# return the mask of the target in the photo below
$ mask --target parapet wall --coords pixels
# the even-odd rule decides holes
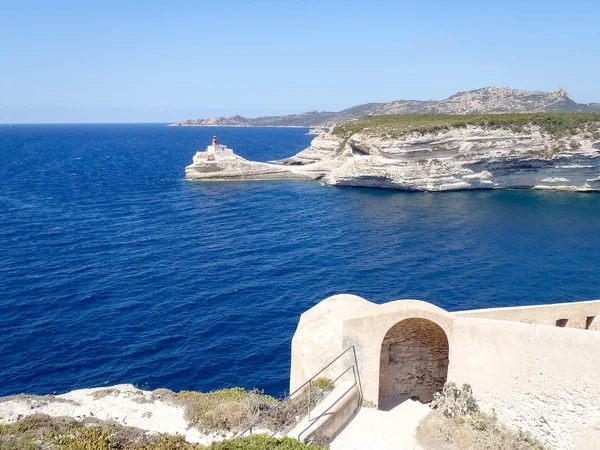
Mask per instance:
[[[600,332],[569,329],[522,323],[470,318],[458,318],[454,323],[451,337],[452,353],[448,379],[457,383],[469,383],[482,407],[488,409],[494,408],[501,420],[508,424],[528,430],[550,447],[556,449],[593,449],[586,442],[600,442]]]
[[[525,323],[542,324],[563,327],[596,330],[600,330],[600,300],[593,301],[530,306],[486,309],[458,312],[453,314],[462,317],[489,319],[520,322]]]

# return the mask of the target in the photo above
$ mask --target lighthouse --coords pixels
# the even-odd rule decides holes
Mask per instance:
[[[217,136],[213,136],[211,144],[206,147],[206,151],[197,151],[193,158],[193,164],[200,165],[208,162],[209,161],[214,161],[231,160],[240,159],[240,157],[234,154],[233,150],[228,148],[227,145],[219,144]]]

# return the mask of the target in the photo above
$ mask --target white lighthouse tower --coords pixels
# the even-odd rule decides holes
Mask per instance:
[[[232,149],[227,148],[227,145],[219,144],[218,141],[217,136],[213,136],[212,144],[207,146],[206,151],[198,151],[193,159],[194,164],[199,164],[205,161],[209,160],[211,161],[216,160],[238,158],[234,153]]]

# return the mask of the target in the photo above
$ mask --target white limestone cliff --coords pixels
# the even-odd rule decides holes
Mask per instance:
[[[582,191],[600,191],[600,139],[596,139],[597,133],[581,132],[558,138],[552,136],[536,125],[529,125],[521,129],[499,128],[470,125],[431,132],[395,134],[377,130],[363,130],[345,139],[331,132],[316,136],[309,147],[296,155],[273,164],[251,162],[237,156],[233,159],[200,162],[186,168],[186,178],[194,180],[205,179],[318,179],[326,185],[386,188],[417,191],[443,191],[469,189],[540,189]]]

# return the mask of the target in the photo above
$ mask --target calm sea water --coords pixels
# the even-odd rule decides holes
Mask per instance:
[[[0,394],[64,392],[76,388],[128,383],[150,388],[206,390],[230,386],[259,387],[278,395],[287,388],[291,339],[300,314],[322,299],[337,293],[355,293],[378,303],[406,297],[426,300],[449,310],[600,299],[600,194],[513,191],[441,193],[408,193],[363,189],[321,187],[317,182],[288,182],[190,183],[182,178],[194,152],[208,143],[214,134],[244,157],[265,160],[287,157],[306,147],[312,138],[302,129],[170,128],[160,125],[39,125],[0,127]]]

